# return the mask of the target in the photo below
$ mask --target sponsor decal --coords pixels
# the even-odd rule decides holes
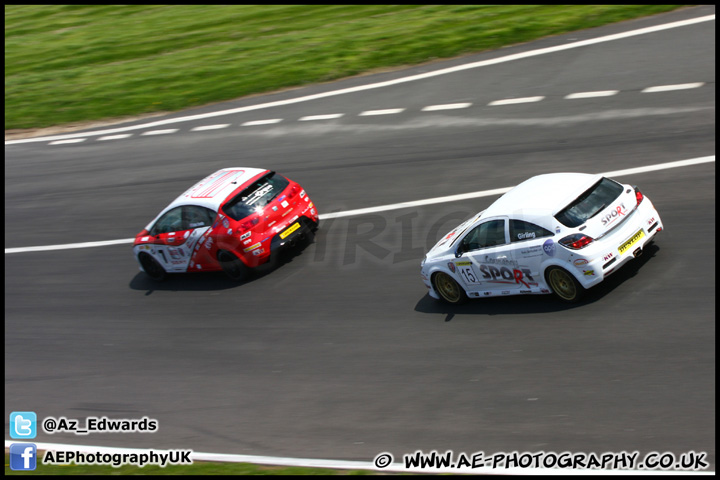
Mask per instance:
[[[252,242],[252,239],[249,238],[247,239],[242,242],[244,244],[242,245],[247,245]]]
[[[540,289],[541,293],[551,293],[549,289],[543,288]]]
[[[556,226],[555,232],[557,233],[555,234],[559,234],[561,232],[561,228],[560,226]]]
[[[645,236],[644,230],[640,229],[639,231],[634,234],[631,238],[622,244],[618,248],[618,252],[622,255],[636,243]]]
[[[242,198],[248,206],[251,206],[258,201],[264,196],[269,193],[273,190],[273,186],[270,184],[268,184],[251,193],[248,197]]]
[[[543,251],[542,246],[537,246],[529,248],[520,250],[520,254],[527,257],[540,256],[541,256]]]
[[[492,264],[510,266],[517,268],[519,266],[517,261],[504,258],[499,258],[491,257],[486,255],[483,262],[487,264]]]
[[[227,235],[232,235],[233,231],[232,229],[228,229],[227,231]]]
[[[451,272],[455,273],[456,272],[456,268],[454,263],[452,262],[448,262],[448,267],[451,271]]]
[[[261,254],[265,252],[266,251],[262,248],[258,249],[257,249],[252,252],[254,256],[260,255]]]
[[[301,190],[300,195],[299,193],[300,198],[304,198],[305,196],[305,190],[303,190],[305,189]]]
[[[479,297],[479,292],[470,292],[470,295],[474,297]]]
[[[212,237],[208,237],[206,242],[205,243],[205,248],[209,250],[211,247],[213,243],[213,239]]]
[[[141,241],[148,241],[150,237],[146,236],[147,237],[143,237],[142,236]]]
[[[298,223],[294,223],[293,225],[286,230],[280,234],[280,238],[284,239],[295,231],[300,228],[300,224]]]
[[[251,250],[256,250],[254,249],[259,248],[263,245],[259,242],[254,245],[251,245],[243,250],[243,252],[248,252]]]
[[[240,236],[240,240],[244,240],[251,236],[251,232],[248,231]]]
[[[606,261],[607,261],[613,258],[614,257],[614,253],[612,252],[609,253],[603,256],[603,260]]]
[[[202,226],[204,226],[204,222],[200,221],[201,222],[197,222],[191,223],[189,224],[189,228],[196,228]]]
[[[529,294],[533,292],[530,290],[519,290],[519,293],[522,294]]]
[[[482,293],[484,294],[482,295],[487,296],[491,296],[492,294],[492,292],[486,291]]]
[[[583,274],[586,276],[593,276],[595,275],[594,270],[583,270]]]
[[[290,204],[286,201],[282,201],[281,204],[281,205],[283,208],[287,208],[289,205]]]
[[[536,236],[535,232],[525,232],[521,233],[518,233],[517,236],[518,240],[527,239],[532,238],[532,239],[536,238]]]
[[[454,263],[458,266],[469,266],[473,264],[469,261],[458,261]]]
[[[189,230],[185,232],[184,237],[185,238],[187,239],[189,236],[191,232]]]
[[[580,267],[588,264],[589,263],[588,260],[584,259],[576,259],[573,263],[576,267]]]
[[[617,206],[608,214],[604,216],[601,220],[602,225],[607,226],[613,223],[618,219],[626,214],[627,210],[623,202]]]
[[[499,268],[494,265],[481,265],[480,268],[483,278],[490,282],[495,283],[523,284],[525,287],[530,288],[530,284],[524,280],[529,280],[534,286],[538,286],[531,275],[531,271],[527,268],[519,269],[511,269],[503,266]]]
[[[276,212],[277,210],[278,212],[278,208],[277,206],[273,206],[272,209],[272,210]]]
[[[657,220],[653,217],[652,217],[646,221],[648,226],[652,226],[656,221]]]
[[[508,295],[512,292],[508,291],[501,291],[501,294],[504,295]]]
[[[555,245],[552,239],[549,239],[544,242],[543,247],[544,252],[548,255],[548,256],[553,257],[555,253]]]
[[[229,228],[229,222],[227,218],[225,218],[224,220],[223,218],[222,224],[224,228]]]
[[[284,202],[282,201],[285,200],[287,196],[286,195],[282,195],[282,196],[278,198],[279,203],[280,202]]]
[[[310,210],[312,215],[315,215],[316,213],[314,208],[311,208]]]

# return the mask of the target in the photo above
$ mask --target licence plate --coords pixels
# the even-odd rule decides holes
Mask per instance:
[[[645,236],[644,230],[642,229],[636,233],[628,240],[622,244],[618,248],[618,252],[622,255],[636,243]]]
[[[280,234],[280,239],[284,239],[300,227],[300,224],[297,222],[290,227],[286,230]]]

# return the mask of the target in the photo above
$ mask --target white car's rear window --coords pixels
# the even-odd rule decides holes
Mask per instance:
[[[566,227],[573,228],[577,227],[583,224],[588,220],[599,213],[617,199],[623,191],[623,187],[616,182],[607,178],[603,178],[596,183],[571,203],[555,215],[555,218]]]

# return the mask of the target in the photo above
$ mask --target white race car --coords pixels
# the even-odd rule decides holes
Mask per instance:
[[[587,289],[598,284],[628,261],[638,256],[664,225],[651,201],[634,186],[622,184],[598,174],[556,173],[532,177],[507,192],[485,210],[463,223],[446,235],[430,250],[421,263],[421,274],[431,297],[453,304],[461,303],[471,297],[524,294],[554,294],[565,302],[578,302]]]

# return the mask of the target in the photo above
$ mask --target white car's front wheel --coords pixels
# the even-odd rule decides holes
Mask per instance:
[[[547,283],[555,295],[564,302],[571,303],[577,302],[583,297],[586,290],[582,286],[573,275],[564,269],[559,267],[550,267],[545,273]]]
[[[450,276],[443,272],[437,272],[432,277],[433,286],[435,290],[445,302],[452,304],[460,304],[465,302],[468,298],[466,293],[462,287]]]

